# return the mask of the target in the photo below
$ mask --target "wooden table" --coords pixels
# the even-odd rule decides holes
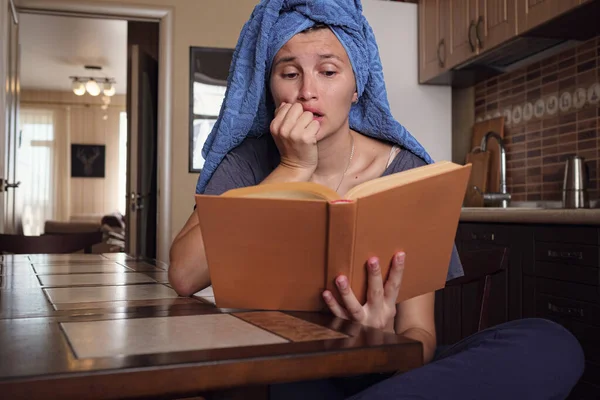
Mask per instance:
[[[187,298],[178,297],[168,284],[166,265],[132,259],[122,254],[73,254],[69,255],[26,255],[4,256],[0,265],[0,392],[5,399],[19,398],[104,399],[142,397],[180,398],[235,388],[256,387],[273,383],[381,372],[405,371],[422,365],[422,348],[420,343],[397,335],[365,327],[324,314],[291,312],[230,310],[217,309],[212,302],[210,291]]]

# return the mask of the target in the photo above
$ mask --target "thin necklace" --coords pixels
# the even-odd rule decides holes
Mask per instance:
[[[351,133],[351,143],[352,143],[351,147],[351,151],[349,159],[346,167],[343,173],[340,181],[336,189],[336,193],[337,192],[342,183],[346,173],[349,167],[353,157],[355,147],[354,146],[354,137]]]

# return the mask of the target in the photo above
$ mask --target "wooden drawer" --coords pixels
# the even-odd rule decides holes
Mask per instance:
[[[536,241],[549,242],[573,243],[578,244],[600,245],[599,238],[599,229],[595,227],[577,226],[537,226],[534,231],[534,236]]]
[[[598,268],[599,254],[599,247],[595,246],[579,244],[558,243],[554,242],[535,242],[535,260],[567,263],[577,265],[582,265],[594,267]]]
[[[485,224],[461,223],[460,236],[463,242],[468,242],[475,241],[499,245],[505,245],[509,244],[510,238],[510,231],[509,227],[502,225],[496,225],[487,223]]]
[[[524,288],[524,297],[531,294],[537,296],[541,294],[545,294],[557,297],[570,299],[600,305],[600,292],[598,286],[587,285],[550,279],[539,277],[535,277],[523,276]],[[526,305],[524,299],[524,306]]]
[[[547,318],[558,317],[570,319],[591,325],[600,326],[600,306],[584,302],[547,295],[540,293],[536,298],[536,312],[539,316]]]
[[[573,265],[562,263],[558,263],[538,261],[524,265],[524,273],[546,278],[555,279],[571,282],[596,286],[600,286],[600,271],[598,268],[587,266]]]

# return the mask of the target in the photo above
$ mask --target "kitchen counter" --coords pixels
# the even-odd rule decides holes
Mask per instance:
[[[461,213],[460,222],[486,222],[509,223],[561,224],[566,225],[593,225],[600,226],[600,208],[572,209],[565,209],[551,205],[539,206],[534,204],[530,205],[518,204],[520,205],[506,208],[492,207],[463,207]]]

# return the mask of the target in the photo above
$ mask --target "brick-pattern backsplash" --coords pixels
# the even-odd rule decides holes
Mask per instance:
[[[505,138],[507,153],[507,185],[514,201],[561,200],[565,161],[569,155],[577,154],[584,157],[590,172],[589,199],[597,199],[599,175],[600,118],[600,37],[596,37],[574,48],[512,72],[503,74],[479,83],[475,87],[475,122],[505,115]]]

